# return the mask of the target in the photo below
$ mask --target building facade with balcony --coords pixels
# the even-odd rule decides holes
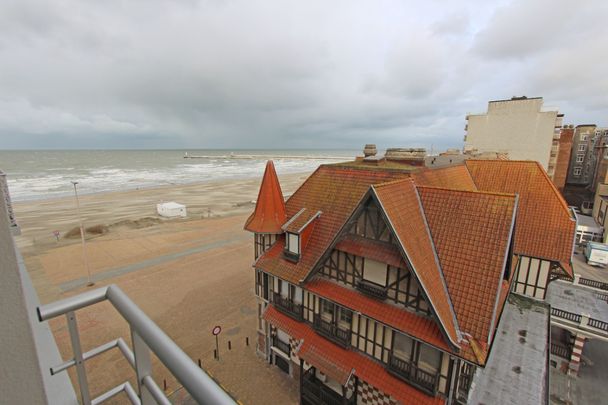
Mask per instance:
[[[258,299],[258,354],[299,381],[301,404],[467,403],[475,376],[484,373],[510,292],[542,301],[549,282],[558,277],[572,277],[570,262],[575,225],[564,202],[539,163],[483,160],[466,162],[461,165],[433,170],[361,160],[319,167],[285,203],[272,162],[267,165],[255,210],[244,226],[255,235],[255,292]],[[277,208],[277,216],[266,205]],[[262,239],[274,241],[268,244],[258,242]],[[539,221],[540,212],[548,216]]]

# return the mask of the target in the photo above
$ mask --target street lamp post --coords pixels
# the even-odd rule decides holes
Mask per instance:
[[[77,214],[79,219],[83,256],[84,265],[87,272],[87,286],[93,286],[94,282],[91,279],[91,275],[87,255],[85,237],[85,232],[81,215],[80,211],[79,200],[77,191],[77,187],[78,182],[72,181],[74,188],[76,202]]]

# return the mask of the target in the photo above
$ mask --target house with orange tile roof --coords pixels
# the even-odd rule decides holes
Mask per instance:
[[[255,292],[258,299],[258,354],[299,382],[302,404],[438,404],[467,403],[473,381],[489,361],[502,315],[514,310],[505,310],[510,292],[542,301],[548,283],[554,278],[571,275],[570,259],[575,223],[570,219],[568,209],[541,167],[534,162],[468,161],[464,164],[433,170],[377,159],[321,165],[284,204],[274,166],[267,164],[255,210],[244,227],[255,234]]]

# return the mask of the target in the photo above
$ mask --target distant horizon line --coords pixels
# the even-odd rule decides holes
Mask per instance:
[[[363,148],[13,148],[7,148],[5,149],[0,149],[0,152],[17,151],[191,151],[189,150],[199,151],[203,150],[210,151],[275,151],[298,150],[344,150],[348,151],[359,150],[363,150]]]

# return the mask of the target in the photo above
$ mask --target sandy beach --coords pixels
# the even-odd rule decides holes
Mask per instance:
[[[254,292],[252,235],[241,228],[254,206],[251,201],[257,198],[260,178],[81,196],[81,207],[86,227],[101,224],[111,226],[106,234],[87,236],[87,250],[94,287],[88,287],[79,238],[61,238],[57,242],[51,231],[58,230],[62,235],[78,225],[73,198],[16,203],[14,209],[23,234],[16,238],[34,285],[43,304],[109,284],[116,284],[196,362],[200,359],[204,367],[236,398],[246,404],[280,403],[289,404],[298,402],[297,384],[255,354],[256,318],[257,308]],[[83,350],[89,350],[120,336],[130,343],[128,326],[108,303],[101,303],[77,312]],[[93,397],[127,380],[136,387],[133,371],[116,350],[86,362],[89,384]],[[167,393],[175,403],[190,404],[183,390],[164,366],[154,359],[154,375],[160,386],[166,379]],[[154,205],[161,200],[185,203],[189,211],[189,218],[158,221]],[[64,359],[71,358],[71,349],[65,319],[53,319],[50,324]],[[285,196],[291,194],[308,174],[279,176]],[[215,325],[221,325],[223,330],[220,340],[221,360],[213,360],[214,339],[210,332]],[[125,399],[118,396],[108,403],[123,404]],[[76,388],[77,380],[72,369],[70,375]]]
[[[212,217],[216,218],[252,212],[254,205],[252,201],[256,199],[262,174],[255,178],[226,180],[185,185],[178,185],[117,192],[98,193],[79,196],[82,216],[85,228],[97,225],[133,227],[142,227],[161,220],[156,213],[156,203],[174,201],[187,206],[189,220]],[[60,231],[60,243],[70,243],[62,237],[70,230],[78,226],[74,196],[56,199],[19,202],[13,204],[15,213],[23,234],[15,239],[22,252],[31,253],[54,246],[56,239],[52,232]],[[284,174],[280,178],[284,195],[289,196],[310,173]],[[153,218],[153,220],[141,220],[145,218]]]

